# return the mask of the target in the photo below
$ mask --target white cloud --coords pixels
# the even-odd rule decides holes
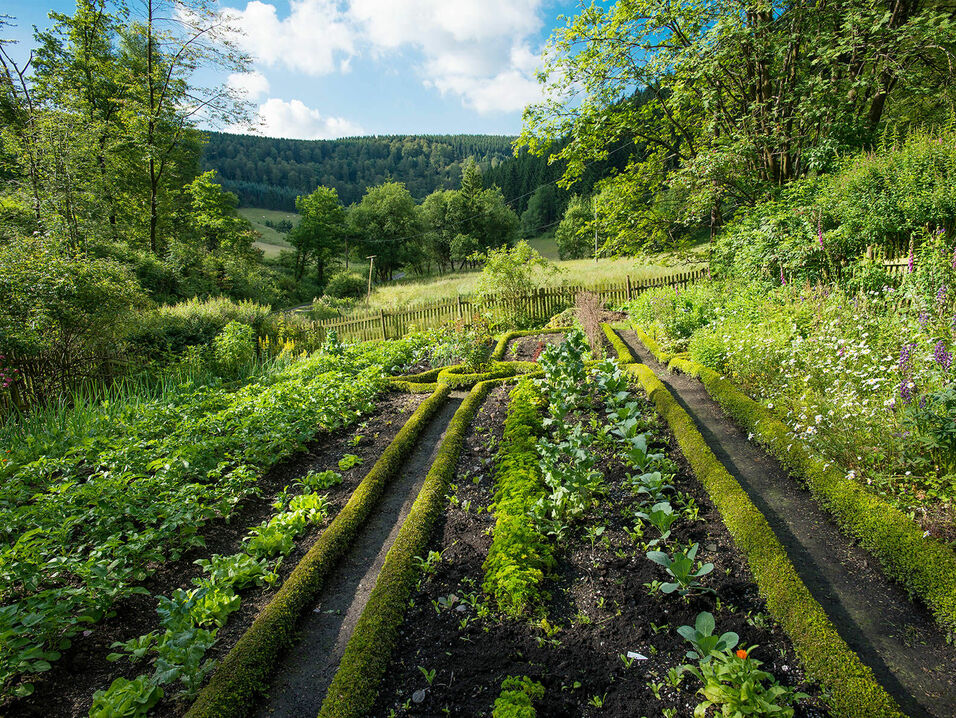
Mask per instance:
[[[270,85],[268,80],[259,70],[246,73],[233,73],[228,76],[227,81],[227,86],[242,93],[249,100],[256,100],[269,93]]]
[[[350,0],[350,15],[362,27],[364,36],[380,53],[409,46],[419,49],[425,58],[421,68],[425,84],[442,92],[458,94],[465,104],[482,113],[515,111],[540,98],[539,86],[533,75],[538,60],[528,47],[527,38],[541,28],[540,11],[542,0],[376,0]]]
[[[540,98],[540,90],[534,74],[539,59],[529,46],[529,39],[541,29],[544,0],[291,0],[289,16],[280,19],[275,5],[259,0],[249,0],[243,10],[227,10],[244,34],[238,42],[264,65],[279,66],[314,76],[336,72],[347,73],[360,48],[368,49],[386,65],[407,48],[422,54],[417,69],[425,86],[459,97],[464,104],[480,113],[513,112]],[[403,73],[404,67],[385,67]]]
[[[243,10],[229,9],[225,11],[241,34],[237,39],[240,45],[254,56],[255,60],[270,66],[280,65],[310,75],[321,75],[333,72],[341,65],[336,58],[344,54],[346,59],[354,53],[355,34],[351,24],[335,0],[291,0],[290,14],[280,21],[276,6],[256,0],[251,0]]]
[[[269,98],[266,102],[260,105],[257,114],[256,131],[266,136],[301,139],[330,139],[363,134],[363,129],[345,118],[322,115],[318,110],[309,107],[299,100],[286,101],[276,98]],[[232,128],[238,132],[247,131],[248,128]]]

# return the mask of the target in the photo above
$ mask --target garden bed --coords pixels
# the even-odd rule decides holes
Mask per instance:
[[[504,359],[510,361],[536,361],[543,350],[547,345],[560,343],[564,338],[564,333],[543,333],[513,338],[508,342]]]
[[[638,499],[625,479],[625,466],[619,459],[603,455],[596,466],[605,476],[607,491],[555,548],[556,566],[542,586],[548,598],[520,619],[505,618],[481,589],[495,515],[489,511],[495,489],[495,456],[508,406],[508,388],[497,388],[486,401],[467,439],[445,512],[428,549],[441,554],[440,560],[423,556],[430,565],[412,601],[372,716],[489,715],[506,676],[527,676],[543,685],[545,695],[534,703],[541,716],[615,715],[690,715],[699,701],[696,679],[686,675],[677,689],[668,682],[668,671],[686,661],[684,653],[692,647],[675,632],[680,625],[692,625],[702,610],[714,613],[718,632],[736,631],[744,645],[760,645],[752,653],[781,683],[810,692],[786,635],[770,621],[746,565],[716,512],[646,400],[639,402],[659,445],[679,467],[673,484],[689,507],[697,506],[699,521],[681,520],[674,525],[668,545],[700,544],[700,557],[716,566],[703,582],[717,594],[696,596],[686,601],[656,592],[650,596],[645,585],[664,578],[662,568],[648,560],[637,543],[651,539],[655,529],[645,525],[643,539],[633,535]],[[797,716],[826,716],[817,698],[798,704]],[[648,658],[627,659],[629,651]]]
[[[227,555],[238,552],[243,537],[250,528],[269,518],[274,512],[272,503],[283,490],[310,471],[340,470],[337,462],[348,453],[360,459],[352,468],[341,471],[343,482],[320,493],[328,494],[329,510],[326,522],[311,524],[299,535],[291,552],[285,557],[277,571],[279,580],[271,586],[251,587],[241,592],[242,605],[219,631],[217,643],[206,653],[206,658],[219,659],[232,647],[346,501],[370,467],[401,428],[408,416],[425,399],[424,395],[389,393],[380,397],[368,419],[355,426],[321,434],[308,444],[307,450],[273,467],[258,481],[259,495],[249,497],[239,504],[228,522],[221,520],[208,523],[202,531],[206,546],[188,551],[177,561],[159,566],[144,584],[150,595],[134,595],[117,602],[115,616],[105,619],[77,638],[51,670],[33,678],[37,690],[30,697],[9,702],[1,707],[4,716],[70,716],[88,714],[94,691],[107,688],[115,677],[122,676],[130,679],[151,668],[145,663],[107,662],[113,642],[129,640],[159,628],[156,596],[168,596],[178,588],[189,587],[191,579],[201,576],[203,571],[193,562],[214,554]],[[149,714],[160,716],[182,715],[191,702],[165,698]],[[171,686],[168,695],[176,690]]]

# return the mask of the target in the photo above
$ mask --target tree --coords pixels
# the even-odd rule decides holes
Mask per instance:
[[[421,217],[413,199],[403,183],[390,181],[376,187],[369,188],[360,202],[349,210],[349,224],[359,244],[366,255],[376,255],[375,266],[379,278],[383,280],[390,279],[394,271],[405,263],[421,263],[424,258]]]
[[[214,169],[200,175],[186,186],[184,190],[190,201],[189,223],[200,241],[207,251],[214,252],[221,249],[235,255],[248,255],[256,236],[249,222],[239,215],[236,208],[238,203],[237,196],[229,192],[224,192],[221,186],[215,182],[216,174]]]
[[[520,223],[522,236],[528,238],[536,236],[551,227],[561,214],[561,202],[558,188],[550,182],[537,188],[529,199],[527,209],[522,213]]]
[[[522,240],[513,247],[502,247],[474,255],[474,260],[484,264],[477,283],[477,291],[480,301],[498,306],[498,320],[506,324],[519,325],[526,323],[530,319],[523,298],[537,287],[535,276],[557,272],[558,268]]]
[[[130,100],[124,107],[124,120],[144,152],[148,209],[148,247],[155,254],[161,249],[158,233],[160,205],[178,154],[192,138],[192,123],[197,117],[212,123],[234,124],[247,120],[249,104],[223,82],[207,87],[193,83],[197,68],[237,73],[248,70],[251,58],[238,47],[235,30],[228,17],[219,12],[213,0],[145,0],[145,18],[130,25],[124,36],[124,61],[131,72]]]
[[[575,195],[570,201],[562,219],[555,233],[560,259],[579,259],[594,255],[593,231],[594,213],[592,207],[592,200]]]
[[[956,32],[952,12],[920,0],[849,0],[845,2],[725,0],[706,4],[687,0],[629,0],[606,8],[592,4],[552,36],[545,65],[546,100],[526,109],[521,144],[542,155],[567,138],[554,157],[566,163],[563,184],[569,187],[594,161],[602,161],[632,140],[637,143],[616,187],[649,206],[651,197],[666,189],[679,186],[687,201],[680,222],[704,221],[715,227],[734,206],[747,205],[797,177],[829,168],[841,152],[873,145],[887,116],[898,116],[903,104],[939,95],[948,106],[955,104],[950,69],[956,56]]]
[[[309,257],[315,262],[317,282],[320,286],[324,284],[326,263],[341,250],[346,235],[346,213],[339,200],[336,190],[328,187],[319,187],[309,195],[296,197],[296,208],[301,216],[301,220],[289,234],[289,241],[295,247],[297,255],[296,270],[296,278],[300,280]]]

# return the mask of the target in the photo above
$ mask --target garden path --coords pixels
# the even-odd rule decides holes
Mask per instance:
[[[374,587],[388,553],[423,484],[451,418],[468,392],[453,392],[423,430],[397,478],[390,482],[368,520],[353,541],[347,553],[329,575],[311,611],[303,617],[299,627],[300,640],[286,652],[277,665],[269,690],[260,700],[252,714],[259,718],[298,718],[317,715],[344,653],[346,645]]]
[[[843,639],[855,651],[906,713],[914,718],[956,716],[956,650],[946,642],[925,607],[911,602],[904,591],[881,573],[878,561],[848,538],[802,486],[775,459],[750,440],[746,432],[736,425],[709,396],[701,381],[687,375],[669,372],[644,346],[633,331],[617,332],[635,356],[650,367],[692,419],[716,456],[733,475],[766,518],[810,592],[827,613]]]

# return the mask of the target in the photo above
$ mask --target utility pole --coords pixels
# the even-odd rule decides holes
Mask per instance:
[[[370,297],[372,282],[372,269],[374,264],[374,260],[378,255],[372,255],[367,257],[368,260],[369,258],[370,264],[368,282],[367,300],[367,304],[370,304]]]

